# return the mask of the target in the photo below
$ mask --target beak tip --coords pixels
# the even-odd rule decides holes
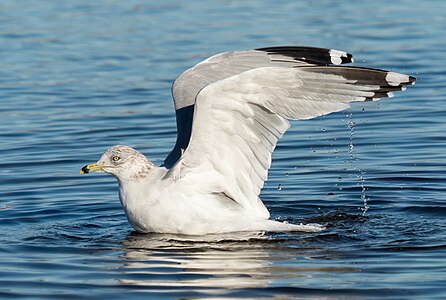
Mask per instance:
[[[79,172],[81,174],[88,174],[90,170],[89,169],[88,165],[84,166]]]

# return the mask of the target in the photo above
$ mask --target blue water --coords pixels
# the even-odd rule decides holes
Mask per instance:
[[[446,101],[446,63],[444,53],[446,42],[446,2],[442,1],[140,1],[12,1],[0,2],[0,298],[106,299],[159,298],[271,298],[353,299],[360,298],[395,299],[446,299],[446,266]],[[176,134],[174,110],[170,95],[170,83],[182,71],[210,55],[228,50],[257,48],[273,45],[310,45],[347,50],[355,55],[356,65],[388,69],[417,77],[417,84],[394,98],[380,102],[354,105],[350,110],[307,121],[295,122],[278,146],[268,181],[261,195],[275,219],[297,222],[317,222],[327,225],[326,231],[311,234],[293,233],[254,235],[233,235],[201,241],[166,235],[139,235],[131,230],[120,207],[115,179],[107,175],[80,176],[79,167],[96,160],[105,149],[114,144],[127,144],[140,150],[159,165],[173,146]]]

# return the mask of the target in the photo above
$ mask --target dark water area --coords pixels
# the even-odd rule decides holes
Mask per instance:
[[[7,299],[139,299],[239,298],[366,299],[445,299],[446,265],[446,122],[446,63],[444,53],[446,42],[446,1],[209,1],[82,1],[0,1],[0,297]],[[118,201],[116,181],[109,175],[79,176],[80,167],[97,159],[106,148],[116,144],[127,144],[141,151],[157,164],[161,164],[173,146],[176,135],[174,110],[170,94],[170,83],[185,69],[214,54],[230,50],[258,48],[273,45],[309,45],[344,50],[354,54],[355,65],[386,69],[417,77],[417,84],[394,98],[372,103],[357,103],[350,110],[307,121],[295,122],[278,145],[269,177],[261,196],[275,219],[297,223],[322,223],[328,228],[320,233],[246,233],[202,238],[156,234],[143,235],[132,232]]]

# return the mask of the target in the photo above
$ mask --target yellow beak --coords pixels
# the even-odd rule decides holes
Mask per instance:
[[[100,171],[104,168],[103,167],[96,164],[97,163],[93,163],[85,166],[80,170],[80,174],[87,174],[87,173]]]

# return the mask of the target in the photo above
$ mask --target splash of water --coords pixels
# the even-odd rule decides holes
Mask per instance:
[[[369,199],[366,194],[365,179],[365,171],[362,171],[356,163],[359,159],[355,156],[354,151],[354,146],[353,141],[356,123],[353,120],[352,113],[349,111],[347,115],[348,121],[347,126],[350,130],[349,143],[348,148],[349,146],[349,154],[350,158],[348,163],[352,165],[354,170],[356,171],[355,176],[359,179],[360,183],[361,191],[361,198],[363,202],[363,207],[359,208],[363,211],[363,217],[369,209],[368,201]]]

